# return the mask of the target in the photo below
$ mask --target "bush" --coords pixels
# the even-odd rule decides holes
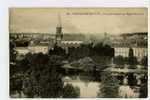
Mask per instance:
[[[80,96],[80,89],[78,87],[74,87],[70,84],[66,84],[66,85],[63,89],[63,98],[76,98]]]

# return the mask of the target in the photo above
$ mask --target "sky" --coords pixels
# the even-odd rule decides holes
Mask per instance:
[[[63,33],[73,33],[94,34],[108,33],[113,34],[128,33],[137,32],[148,32],[148,9],[146,8],[10,8],[9,11],[9,29],[10,33],[17,33],[21,32],[28,33],[46,33],[55,34],[56,32],[56,26],[61,25],[58,23],[61,23],[63,29]]]

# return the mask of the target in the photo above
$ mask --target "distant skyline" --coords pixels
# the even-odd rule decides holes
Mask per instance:
[[[56,32],[56,27],[60,21],[63,28],[63,32],[66,33],[82,33],[86,34],[91,33],[91,34],[98,33],[104,33],[106,32],[112,34],[117,35],[121,33],[143,32],[148,32],[148,9],[146,8],[11,8],[9,9],[10,19],[10,24],[9,29],[10,27],[10,33],[17,33],[21,32],[28,33],[48,33],[55,34]],[[59,20],[58,15],[60,13],[61,21]]]

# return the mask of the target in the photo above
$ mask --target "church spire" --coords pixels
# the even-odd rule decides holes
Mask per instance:
[[[58,27],[62,27],[61,20],[61,16],[59,12],[57,16],[58,18],[57,28]]]
[[[62,31],[61,17],[61,16],[58,12],[57,18],[58,16],[58,22],[56,28],[56,38],[55,36],[56,40],[56,44],[60,44],[63,36]]]

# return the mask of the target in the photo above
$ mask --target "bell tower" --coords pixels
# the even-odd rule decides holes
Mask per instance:
[[[56,28],[55,42],[56,44],[60,44],[63,37],[62,29],[61,18],[60,14],[57,15],[58,19],[58,22]]]

